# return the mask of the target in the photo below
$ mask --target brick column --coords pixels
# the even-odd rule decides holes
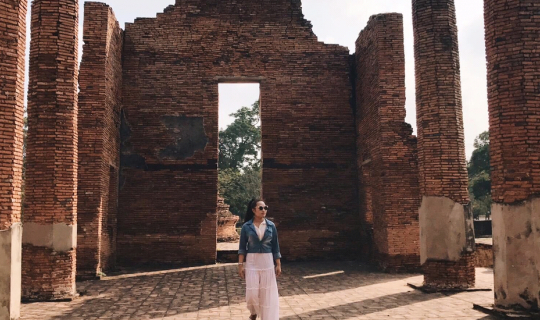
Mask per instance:
[[[475,282],[474,255],[474,233],[467,189],[468,184],[464,144],[459,58],[454,0],[413,0],[413,15],[416,79],[416,92],[420,186],[422,201],[420,209],[421,256],[424,272],[424,285],[435,288],[462,288],[473,287]]]
[[[78,157],[79,161],[78,178],[78,217],[77,278],[91,278],[101,271],[114,266],[115,257],[117,199],[120,133],[119,126],[120,120],[122,73],[122,32],[111,8],[104,4],[96,2],[85,2],[84,45],[79,80],[80,87],[79,100],[79,115],[78,122],[79,142]]]
[[[72,297],[75,293],[75,269],[77,186],[77,100],[78,0],[33,0],[31,15],[30,73],[28,99],[28,127],[26,193],[24,217],[22,285],[23,298],[52,300]]]
[[[513,0],[505,1],[485,0],[485,36],[488,67],[488,95],[490,123],[490,155],[492,186],[492,217],[493,221],[495,306],[509,308],[520,306],[538,311],[540,302],[540,126],[540,21],[538,2],[533,1]]]
[[[376,260],[382,268],[391,271],[416,270],[420,266],[418,208],[420,204],[418,180],[416,137],[412,136],[412,127],[405,122],[405,63],[403,29],[403,19],[401,14],[382,14],[371,17],[366,28],[361,32],[356,44],[356,58],[357,137],[361,198],[362,217],[369,217],[370,200],[372,204],[373,232]]]
[[[0,109],[1,120],[0,125],[0,257],[0,319],[18,319],[20,315],[21,273],[21,242],[22,238],[21,215],[21,198],[23,155],[24,93],[26,30],[27,0],[2,0],[0,4]]]

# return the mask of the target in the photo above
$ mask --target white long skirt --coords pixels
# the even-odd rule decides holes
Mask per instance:
[[[260,320],[279,320],[279,297],[275,273],[274,261],[272,253],[247,253],[245,270],[246,282],[246,298],[247,306],[252,315],[257,314]]]

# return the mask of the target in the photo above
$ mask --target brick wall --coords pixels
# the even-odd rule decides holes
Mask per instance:
[[[21,197],[23,149],[24,89],[25,67],[26,25],[27,1],[12,0],[0,2],[0,19],[3,23],[0,29],[0,48],[2,55],[0,66],[0,109],[2,121],[0,125],[0,166],[0,175],[3,181],[0,186],[0,231],[8,230],[13,223],[21,222]]]
[[[493,245],[491,244],[486,244],[480,243],[482,244],[476,244],[475,261],[475,267],[493,268],[493,263],[494,259],[493,252]]]
[[[420,185],[420,191],[423,198],[447,198],[465,207],[469,202],[467,187],[468,183],[465,157],[458,43],[454,0],[413,0],[413,14],[416,79],[416,91],[418,138],[418,153]],[[469,286],[474,283],[474,258],[472,254],[463,254],[460,262],[445,258],[438,261],[426,260],[424,273],[426,285],[434,286]],[[440,220],[431,222],[431,226],[423,226],[426,233],[434,233],[437,228],[446,229],[450,227],[449,219],[441,214],[433,213],[435,219],[440,216]],[[450,239],[437,239],[443,243],[453,246]],[[469,230],[458,230],[469,235]],[[465,217],[465,221],[469,221],[471,217]],[[474,247],[474,235],[472,241]]]
[[[405,122],[405,65],[403,31],[403,20],[401,14],[382,14],[371,17],[366,28],[361,32],[356,44],[356,92],[357,106],[356,117],[359,175],[359,184],[361,204],[361,216],[366,217],[366,223],[373,221],[373,242],[376,260],[381,267],[388,270],[406,270],[417,269],[420,263],[419,250],[419,232],[418,209],[420,204],[416,144],[416,139],[412,134],[412,127]]]
[[[28,96],[28,127],[26,193],[24,215],[25,231],[23,238],[22,288],[24,297],[28,299],[52,299],[69,297],[75,293],[75,250],[55,251],[48,246],[54,247],[55,241],[60,240],[54,230],[59,226],[69,227],[76,225],[77,193],[77,68],[78,0],[60,0],[56,1],[34,0],[32,6],[29,91]],[[33,242],[27,239],[35,235],[28,231],[28,225],[51,233],[39,237]],[[53,244],[47,243],[47,236],[53,237]]]
[[[310,23],[303,18],[299,1],[273,0],[262,2],[244,0],[208,1],[183,0],[168,8],[156,18],[139,19],[125,28],[123,87],[124,118],[123,122],[118,227],[118,262],[161,262],[190,263],[215,261],[216,227],[218,132],[218,83],[223,82],[251,81],[260,83],[264,170],[263,175],[264,195],[271,209],[268,214],[276,222],[279,232],[282,252],[287,259],[357,256],[359,222],[357,211],[354,127],[351,98],[349,54],[347,48],[319,43],[312,32]]]
[[[531,195],[540,194],[540,166],[539,162],[540,146],[540,96],[538,90],[540,83],[540,56],[538,52],[539,39],[537,30],[529,29],[537,27],[539,18],[534,16],[538,4],[525,1],[511,1],[506,5],[492,1],[486,1],[485,8],[486,38],[486,50],[488,58],[488,91],[490,122],[490,156],[492,187],[492,198],[494,202],[510,204],[529,199]],[[517,19],[516,24],[508,25],[503,22],[509,19]]]
[[[465,254],[457,261],[428,261],[423,266],[424,280],[424,284],[433,287],[449,288],[456,287],[474,287],[475,283],[475,279],[474,275],[476,262],[475,253]]]
[[[537,225],[540,217],[540,32],[539,2],[512,0],[506,2],[484,0],[485,36],[486,47],[490,136],[490,153],[491,175],[494,265],[494,287],[495,305],[502,308],[530,309],[539,311],[540,299],[540,276],[538,270],[540,263],[540,252],[539,248],[540,230]]]
[[[24,95],[27,0],[10,0],[0,2],[0,148],[0,279],[0,319],[18,319],[20,315],[21,253],[22,230],[21,225],[21,202],[23,158]]]
[[[116,228],[117,198],[120,139],[119,135],[121,103],[122,51],[123,33],[110,7],[104,4],[95,2],[86,2],[85,7],[85,16],[83,36],[84,43],[79,82],[80,87],[79,102],[79,161],[78,184],[78,221],[79,225],[77,271],[80,277],[95,276],[97,272],[114,266],[114,247],[116,240]]]

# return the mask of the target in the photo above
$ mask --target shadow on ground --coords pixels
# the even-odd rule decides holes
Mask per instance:
[[[70,303],[58,304],[56,309],[49,309],[47,303],[23,304],[23,319],[87,320],[98,319],[161,319],[165,317],[177,317],[181,320],[183,314],[193,314],[201,311],[242,304],[245,296],[244,282],[238,277],[236,265],[216,265],[210,266],[171,270],[137,272],[133,270],[125,274],[109,277],[103,280],[89,281],[77,283],[78,289],[82,294],[81,298]],[[336,292],[406,279],[416,274],[385,274],[377,272],[358,262],[313,262],[311,263],[288,263],[283,265],[284,275],[278,280],[281,297],[305,296]],[[412,290],[344,304],[326,308],[322,304],[320,309],[282,318],[282,320],[305,319],[337,319],[334,315],[343,315],[341,319],[378,312],[410,304],[431,300],[443,296],[438,294],[428,295]]]

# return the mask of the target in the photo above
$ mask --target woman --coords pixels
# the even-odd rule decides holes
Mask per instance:
[[[258,315],[261,320],[279,320],[279,298],[276,279],[281,273],[281,258],[276,227],[273,223],[265,218],[267,213],[268,207],[261,199],[253,199],[248,205],[244,224],[241,231],[239,250],[239,258],[238,271],[241,278],[246,280],[246,297],[247,307],[251,313],[250,320],[256,320]]]

